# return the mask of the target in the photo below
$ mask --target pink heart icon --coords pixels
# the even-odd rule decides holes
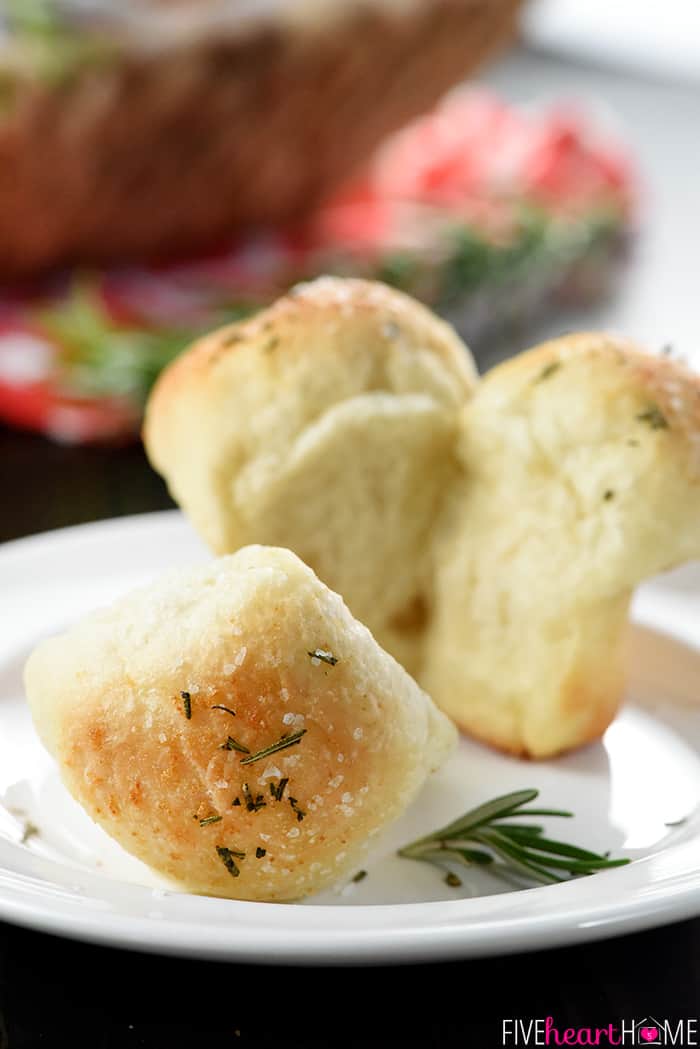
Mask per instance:
[[[655,1041],[658,1037],[658,1029],[655,1027],[642,1027],[639,1032],[642,1039],[646,1042],[650,1042]]]

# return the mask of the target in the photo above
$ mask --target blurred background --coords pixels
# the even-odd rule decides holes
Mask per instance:
[[[259,309],[297,281],[328,272],[379,278],[415,294],[456,324],[483,368],[546,337],[577,328],[605,328],[631,335],[653,350],[700,361],[696,296],[700,234],[700,10],[694,0],[669,0],[663,5],[593,0],[55,0],[3,0],[0,23],[0,480],[12,496],[0,513],[0,539],[67,523],[170,504],[146,464],[137,439],[143,403],[159,370],[201,332]]]

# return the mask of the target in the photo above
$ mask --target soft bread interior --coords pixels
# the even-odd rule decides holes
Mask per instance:
[[[419,669],[421,642],[429,603],[429,532],[456,473],[460,411],[474,383],[475,371],[468,352],[451,328],[413,300],[380,284],[326,278],[302,286],[250,321],[210,334],[176,362],[158,382],[148,407],[144,435],[151,462],[165,475],[172,493],[213,548],[223,554],[252,541],[289,546],[329,585],[341,593],[354,614],[415,673]]]

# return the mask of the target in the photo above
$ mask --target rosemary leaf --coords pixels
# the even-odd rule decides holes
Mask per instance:
[[[442,867],[450,863],[464,866],[494,864],[494,868],[508,869],[531,882],[550,883],[566,880],[561,872],[571,876],[587,875],[628,863],[629,859],[610,859],[608,854],[602,855],[565,842],[559,842],[544,836],[544,828],[538,824],[509,821],[522,816],[552,816],[570,818],[572,814],[564,810],[526,808],[538,795],[537,790],[523,790],[499,797],[477,807],[441,829],[402,848],[398,853],[402,857],[426,861]]]
[[[250,750],[242,744],[229,735],[225,743],[221,745],[220,749],[233,750],[246,754],[250,754]]]
[[[278,741],[240,761],[242,765],[247,765],[262,759],[270,755],[300,742],[302,736],[306,733],[307,729],[302,729],[291,735],[281,737]]]
[[[320,649],[306,652],[313,662],[313,659],[324,662],[331,666],[335,666],[339,660],[331,652]]]

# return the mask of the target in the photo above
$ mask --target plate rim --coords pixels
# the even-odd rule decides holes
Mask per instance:
[[[105,909],[103,893],[53,901],[46,880],[5,867],[2,853],[19,847],[7,841],[0,844],[0,919],[37,930],[113,947],[214,960],[286,964],[392,964],[516,953],[598,940],[700,915],[700,826],[694,837],[661,850],[663,857],[675,856],[680,868],[664,877],[653,873],[659,853],[649,854],[626,867],[597,874],[595,895],[584,891],[591,879],[579,879],[556,885],[522,889],[496,895],[453,900],[347,906],[306,903],[299,905],[235,901],[168,891],[157,903],[160,908],[183,898],[194,917],[172,923],[167,916],[125,915]],[[0,573],[6,565],[42,549],[47,555],[76,543],[80,547],[88,536],[99,543],[115,533],[160,533],[163,528],[192,530],[180,510],[170,509],[103,519],[37,533],[0,544]],[[121,886],[146,895],[155,911],[153,891],[104,874],[80,871],[75,876],[106,887]],[[542,913],[528,914],[527,900],[537,913],[543,893],[556,893],[559,903]],[[268,916],[280,915],[280,921],[236,924],[237,918],[257,914],[262,907]],[[515,898],[526,904],[524,914],[498,917],[499,911],[507,915]],[[51,861],[25,849],[38,872]],[[212,925],[195,920],[198,912],[212,916]],[[388,914],[396,920],[386,925],[375,918]],[[219,920],[228,911],[229,923]],[[322,921],[313,924],[314,911]],[[645,892],[629,892],[630,886]]]

